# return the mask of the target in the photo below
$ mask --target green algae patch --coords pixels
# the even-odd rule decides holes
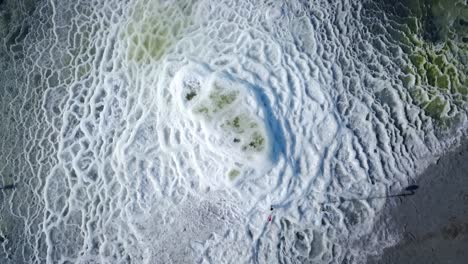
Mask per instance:
[[[427,64],[426,71],[426,75],[427,81],[430,85],[434,86],[436,85],[436,81],[439,76],[441,76],[440,70],[438,69],[436,65],[432,64]]]
[[[232,104],[237,98],[239,94],[239,91],[233,90],[235,91],[230,91],[222,89],[222,88],[215,84],[214,88],[209,95],[209,98],[214,107],[213,108],[213,112],[215,113],[224,109]]]
[[[408,74],[404,74],[406,75],[402,75],[400,78],[402,81],[404,86],[406,87],[410,87],[414,86],[416,81],[414,75]]]
[[[437,96],[424,107],[425,113],[429,115],[431,117],[437,120],[440,120],[448,104],[445,100],[438,96]]]
[[[130,21],[120,35],[120,39],[127,42],[127,60],[139,63],[150,63],[161,58],[181,37],[184,30],[192,23],[188,10],[191,10],[191,5],[178,0],[175,4],[160,3],[155,1],[148,2],[146,1],[140,1],[135,7]]]
[[[226,139],[230,140],[236,147],[245,152],[260,152],[265,149],[266,139],[265,134],[259,123],[259,121],[245,113],[241,113],[232,116],[224,115],[228,112],[222,112],[221,114],[216,116],[216,118],[223,119],[225,120],[221,122],[220,127],[225,134],[226,132]],[[214,110],[211,108],[209,103],[206,102],[199,105],[194,108],[194,113],[199,114],[205,117],[207,122],[212,122],[214,119],[214,113],[216,113],[219,105],[214,104]],[[231,109],[234,105],[229,104]]]
[[[461,86],[457,87],[457,92],[464,96],[466,98],[468,94],[468,87],[464,86]]]
[[[407,88],[411,82],[408,75],[414,75],[416,85],[419,86],[419,90],[426,90],[425,92],[419,91],[412,93],[413,98],[428,116],[440,123],[445,116],[440,113],[450,104],[451,107],[455,107],[462,110],[467,107],[468,98],[467,87],[465,72],[465,66],[457,59],[462,55],[453,53],[453,49],[447,48],[449,44],[444,45],[442,49],[428,43],[424,43],[415,53],[409,56],[411,62],[414,70],[406,71],[407,75],[401,77],[402,82]],[[424,92],[438,97],[429,101],[427,96],[423,96]],[[441,102],[442,98],[455,98],[456,96],[460,100],[452,100]],[[451,58],[449,61],[447,58]]]
[[[236,116],[232,121],[231,123],[227,123],[230,125],[235,128],[240,128],[240,117],[238,116]]]
[[[149,63],[151,59],[157,60],[161,58],[163,54],[167,51],[168,47],[173,44],[173,37],[169,35],[167,30],[164,30],[166,25],[161,25],[154,19],[149,19],[143,23],[148,23],[139,28],[136,26],[131,26],[136,31],[129,30],[129,35],[133,34],[128,44],[127,57],[128,60],[135,61],[140,63],[144,62]],[[144,31],[148,30],[149,32]]]
[[[206,116],[208,115],[210,111],[207,106],[201,105],[203,106],[199,106],[195,108],[194,112],[198,114],[204,114]]]
[[[250,129],[258,127],[258,125],[255,121],[250,118],[245,114],[240,114],[228,120],[222,125],[223,128],[231,130],[238,134],[241,134]]]
[[[264,150],[266,141],[264,134],[260,128],[259,122],[245,114],[245,113],[243,114],[239,114],[229,118],[221,125],[221,128],[230,134],[234,134],[233,142],[237,144],[238,143],[244,143],[241,147],[241,151],[249,151],[260,152]]]
[[[425,57],[417,53],[413,54],[412,53],[409,57],[414,66],[417,68],[423,67],[426,61]]]
[[[229,171],[228,176],[231,181],[234,181],[240,174],[241,173],[237,170],[235,169],[231,169],[233,170]]]
[[[246,102],[241,96],[250,96],[237,84],[233,84],[231,78],[227,81],[223,81],[224,76],[219,79],[209,79],[209,81],[203,84],[189,85],[184,85],[188,88],[183,91],[182,95],[186,102],[192,100],[193,102],[186,105],[194,118],[195,118],[204,125],[208,132],[216,137],[220,145],[227,147],[239,156],[243,160],[253,161],[263,155],[267,151],[268,138],[268,134],[266,125],[256,113],[249,110],[250,106]],[[258,112],[258,109],[253,110]]]
[[[78,65],[76,68],[76,72],[78,80],[79,79],[81,79],[86,76],[91,72],[92,68],[92,67],[91,63],[84,63],[86,64]]]
[[[201,114],[206,118],[210,120],[213,116],[217,114],[225,111],[233,106],[238,97],[240,93],[238,90],[232,90],[224,89],[217,85],[215,85],[213,89],[210,91],[208,96],[202,100],[199,104],[194,107],[194,113]],[[188,101],[192,99],[197,95],[192,93],[194,92],[189,92],[185,97]]]
[[[438,87],[445,89],[448,89],[450,85],[450,80],[448,76],[446,75],[439,75],[441,76],[437,77],[435,85]]]
[[[263,150],[265,146],[265,140],[264,136],[260,133],[256,131],[252,134],[252,135],[249,143],[243,147],[245,150],[250,149],[259,152]]]
[[[401,1],[409,10],[408,14],[396,18],[400,23],[408,26],[400,28],[410,41],[409,45],[411,48],[409,52],[403,48],[409,60],[409,64],[401,70],[404,72],[400,76],[401,83],[408,88],[414,103],[421,108],[424,114],[434,120],[436,124],[443,125],[456,124],[446,113],[449,108],[451,113],[466,112],[468,105],[468,90],[466,81],[468,50],[468,45],[462,41],[462,37],[466,35],[468,25],[457,22],[468,14],[468,5],[461,2],[457,2],[437,0],[423,0],[419,1]],[[408,46],[408,41],[400,36],[397,39],[401,46]]]
[[[190,91],[190,92],[186,94],[185,99],[188,101],[190,101],[198,94],[194,91]]]

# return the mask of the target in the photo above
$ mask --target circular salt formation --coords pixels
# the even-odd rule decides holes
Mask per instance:
[[[179,100],[179,105],[183,115],[196,125],[201,127],[202,131],[193,131],[196,135],[206,141],[200,143],[223,156],[228,158],[232,166],[239,170],[255,166],[256,170],[263,171],[271,165],[271,143],[269,127],[265,120],[265,113],[249,84],[236,78],[227,72],[211,72],[206,69],[200,70],[193,64],[178,71],[171,83],[170,90],[175,92]]]
[[[441,45],[431,45],[463,29],[464,20],[442,19],[456,25],[456,31],[442,30],[436,39],[421,37],[420,25],[432,25],[431,16],[419,17],[384,1],[263,1],[161,1],[157,0],[117,1],[37,1],[36,7],[27,7],[28,0],[0,2],[0,35],[5,42],[0,48],[0,82],[6,87],[0,95],[0,118],[3,122],[0,167],[3,186],[15,184],[16,188],[2,191],[3,202],[0,206],[0,263],[187,263],[191,262],[240,263],[364,263],[365,254],[379,252],[383,247],[371,228],[385,200],[365,198],[399,191],[424,164],[420,161],[445,149],[433,126],[446,127],[450,142],[456,141],[466,125],[466,81],[463,62],[466,52],[458,42],[465,38],[461,35]],[[434,14],[440,13],[441,5],[420,5]]]

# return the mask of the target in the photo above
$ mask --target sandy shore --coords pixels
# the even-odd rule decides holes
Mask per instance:
[[[402,240],[395,246],[385,250],[383,256],[370,258],[367,263],[371,264],[410,263],[415,264],[444,263],[463,264],[468,262],[468,139],[460,147],[440,158],[437,164],[433,164],[418,178],[416,184],[420,186],[415,195],[389,200],[379,223],[387,225],[390,233],[398,232],[402,236]]]

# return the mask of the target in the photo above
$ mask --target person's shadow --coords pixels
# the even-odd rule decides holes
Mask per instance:
[[[367,200],[378,199],[382,199],[396,197],[401,197],[410,196],[415,194],[415,191],[420,187],[417,185],[410,185],[405,188],[404,189],[401,193],[397,194],[390,195],[380,196],[369,197],[361,199],[353,199],[356,200]]]
[[[331,203],[335,203],[337,202],[342,203],[346,201],[352,201],[367,200],[380,199],[384,199],[398,197],[404,197],[414,195],[416,190],[420,188],[419,187],[418,185],[410,185],[403,189],[403,191],[397,194],[385,195],[379,196],[375,196],[359,198],[352,198],[346,199],[348,198],[339,197],[339,201],[327,202],[324,204]]]
[[[407,187],[403,190],[406,191],[410,192],[409,193],[397,195],[398,196],[405,196],[414,195],[416,190],[420,187],[417,185],[411,185]]]

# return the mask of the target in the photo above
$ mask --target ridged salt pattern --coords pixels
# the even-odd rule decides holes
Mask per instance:
[[[0,131],[0,173],[2,186],[15,185],[0,192],[0,263],[365,263],[367,256],[380,254],[384,248],[396,243],[400,237],[374,225],[386,199],[360,199],[396,193],[414,182],[421,171],[465,137],[467,130],[468,92],[466,80],[467,50],[467,1],[455,1],[450,5],[431,0],[386,2],[349,0],[339,1],[188,1],[126,0],[54,1],[0,0],[0,102],[2,127]]]

